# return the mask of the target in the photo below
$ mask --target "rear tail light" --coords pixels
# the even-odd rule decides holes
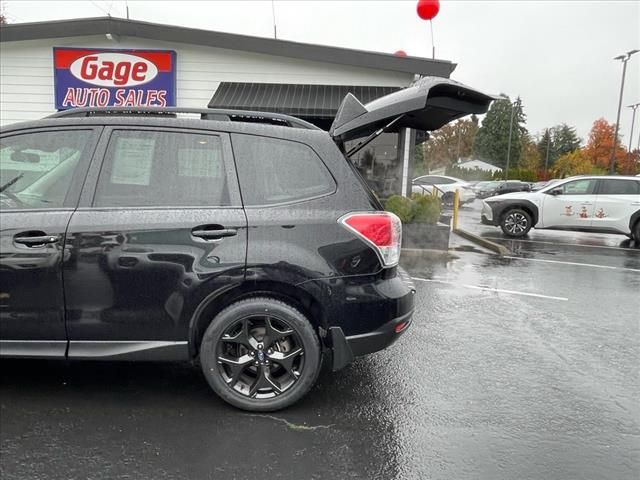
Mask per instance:
[[[378,255],[384,267],[389,267],[397,264],[400,256],[402,232],[402,225],[400,219],[392,213],[388,212],[371,212],[369,213],[351,213],[344,216],[339,219],[339,223],[362,239],[372,247]]]

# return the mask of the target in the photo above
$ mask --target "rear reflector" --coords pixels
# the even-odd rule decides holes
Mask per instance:
[[[372,247],[378,255],[384,267],[394,266],[398,263],[400,255],[402,231],[402,225],[400,219],[395,215],[389,212],[369,212],[365,213],[355,213],[347,214],[338,220],[343,226],[357,235]]]
[[[401,321],[401,322],[397,324],[394,328],[395,333],[399,333],[403,331],[409,324],[409,321]]]

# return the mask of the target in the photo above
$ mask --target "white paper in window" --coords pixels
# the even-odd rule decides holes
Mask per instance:
[[[118,138],[116,142],[115,152],[113,165],[110,182],[114,184],[139,185],[149,186],[150,181],[152,164],[155,147],[155,139],[147,138]]]
[[[217,148],[182,148],[178,150],[178,175],[185,177],[208,178],[214,178],[218,179],[222,177],[222,159],[221,150]]]

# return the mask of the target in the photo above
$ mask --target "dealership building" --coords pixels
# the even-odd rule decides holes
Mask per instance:
[[[408,86],[420,76],[449,77],[456,65],[451,62],[224,33],[108,17],[97,18],[3,25],[0,29],[0,124],[4,125],[43,117],[59,110],[80,106],[175,106],[193,108],[218,108],[276,112],[294,115],[328,130],[343,98],[351,91],[363,104]],[[402,128],[399,132],[384,133],[353,157],[356,165],[381,197],[408,191],[414,147],[424,137],[424,133]]]

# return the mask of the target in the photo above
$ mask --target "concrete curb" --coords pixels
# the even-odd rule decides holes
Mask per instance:
[[[401,251],[401,261],[405,260],[434,259],[438,260],[439,259],[445,260],[454,259],[460,258],[446,250],[424,249],[402,248]]]
[[[466,239],[503,256],[508,255],[512,255],[512,252],[507,248],[502,245],[496,243],[486,239],[464,230],[460,229],[454,229],[453,232],[458,235]]]

